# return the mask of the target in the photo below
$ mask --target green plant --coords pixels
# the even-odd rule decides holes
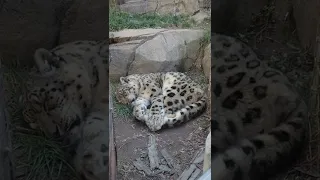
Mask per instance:
[[[118,31],[124,29],[130,29],[151,28],[164,28],[174,26],[182,28],[188,28],[192,27],[193,23],[190,19],[189,16],[183,15],[179,15],[175,16],[170,14],[166,15],[159,15],[155,13],[137,14],[133,14],[121,11],[114,8],[110,8],[109,15],[109,30],[112,31]]]

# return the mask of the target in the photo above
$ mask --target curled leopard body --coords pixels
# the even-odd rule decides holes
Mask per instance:
[[[133,116],[138,120],[143,122],[148,126],[150,130],[154,131],[158,130],[155,128],[164,123],[162,122],[165,121],[166,116],[165,111],[163,100],[164,99],[163,95],[159,95],[151,98],[151,103],[149,100],[139,97],[132,103],[133,107]]]
[[[213,179],[218,180],[246,179],[264,179],[275,174],[283,167],[288,167],[291,161],[303,147],[306,138],[307,122],[307,106],[296,91],[292,84],[288,81],[287,77],[280,72],[267,66],[266,63],[258,59],[257,55],[246,45],[242,42],[232,37],[216,34],[212,34],[212,54],[213,58],[212,65],[212,91],[213,99],[211,153],[212,160],[211,165]]]
[[[200,85],[191,80],[191,78],[180,72],[162,72],[164,73],[135,74],[120,78],[120,85],[116,92],[116,97],[118,101],[124,104],[132,104],[134,107],[134,116],[139,120],[145,122],[151,131],[156,131],[161,129],[165,126],[171,127],[194,118],[204,111],[206,107],[206,96]]]
[[[80,173],[81,178],[84,180],[102,180],[109,176],[109,124],[108,117],[109,119],[108,106],[108,98],[102,98],[100,103],[95,103],[92,109],[84,122],[83,121],[80,127],[81,129],[80,137],[77,139],[73,137],[73,141],[79,143],[75,152],[74,156],[73,161],[76,171]]]

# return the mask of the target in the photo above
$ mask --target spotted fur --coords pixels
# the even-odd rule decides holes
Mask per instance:
[[[79,143],[77,147],[76,151],[74,155],[73,162],[76,170],[80,175],[83,180],[102,180],[109,176],[109,124],[108,117],[109,119],[108,106],[108,98],[104,98],[100,103],[96,103],[93,107],[91,111],[82,124],[80,134],[81,136],[76,139],[73,136],[73,143]]]
[[[107,59],[102,55],[103,51],[107,45],[106,42],[78,41],[59,46],[50,51],[45,49],[38,49],[35,53],[34,58],[37,70],[32,72],[29,81],[29,86],[23,99],[24,108],[23,113],[25,121],[29,124],[31,128],[39,128],[49,136],[56,135],[62,137],[64,143],[69,147],[67,151],[72,152],[74,156],[73,160],[75,168],[83,180],[101,180],[108,176],[108,153],[109,148],[108,141],[108,102],[104,96],[108,94],[108,82],[107,75],[103,61]]]
[[[29,85],[23,98],[23,110],[24,120],[29,124],[31,128],[41,128],[47,135],[51,135],[55,134],[62,135],[69,130],[73,123],[79,120],[82,121],[84,117],[93,103],[105,90],[107,86],[107,81],[105,67],[103,63],[104,58],[99,55],[101,47],[105,44],[89,41],[79,41],[59,46],[49,51],[45,49],[40,49],[36,50],[34,58],[37,70],[30,73],[30,77],[28,83]]]
[[[126,104],[132,103],[134,107],[134,116],[139,120],[145,122],[151,131],[156,131],[161,129],[165,126],[173,127],[173,126],[189,120],[197,116],[205,110],[206,106],[206,96],[200,86],[183,73],[177,72],[165,72],[163,73],[135,74],[120,78],[120,85],[116,92],[116,97],[119,102]]]
[[[218,180],[249,179],[253,180],[258,179],[264,179],[274,174],[284,167],[286,168],[303,147],[305,140],[308,120],[307,119],[307,107],[287,78],[280,72],[267,66],[266,63],[258,59],[257,55],[246,45],[240,41],[234,38],[217,34],[213,34],[212,39],[212,74],[213,108],[211,152],[212,162],[211,166],[213,179]]]

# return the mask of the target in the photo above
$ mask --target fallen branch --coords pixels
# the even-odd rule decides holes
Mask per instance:
[[[149,137],[148,150],[148,155],[150,163],[150,167],[152,171],[153,170],[159,167],[160,161],[159,156],[158,158],[158,153],[156,145],[156,140],[154,135],[150,135]]]
[[[153,176],[153,174],[150,168],[144,163],[139,159],[138,159],[134,161],[133,164],[138,170],[143,171],[149,176]]]
[[[190,169],[187,169],[181,174],[177,180],[190,180],[188,179],[193,176],[191,175],[197,170],[195,169],[199,169],[193,164],[191,164],[189,168]]]

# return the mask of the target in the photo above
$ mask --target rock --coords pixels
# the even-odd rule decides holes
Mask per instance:
[[[210,107],[212,107],[211,104],[211,93],[212,95],[211,91],[212,93],[211,88],[211,75],[209,78],[209,82],[208,85],[209,83],[207,94],[208,95],[207,108],[208,115],[210,118],[213,113],[214,115],[213,111],[215,111]]]
[[[158,72],[179,71],[185,71],[192,67],[193,64],[200,54],[201,50],[201,41],[205,31],[200,30],[180,29],[171,30],[167,29],[138,29],[134,30],[128,29],[118,32],[110,32],[110,37],[109,41],[112,42],[109,49],[110,53],[110,57],[109,76],[112,81],[118,81],[121,76],[125,76],[129,74]]]
[[[68,0],[64,1],[60,0],[56,1],[50,0],[45,0],[23,1],[14,0],[12,1],[5,1],[2,5],[0,20],[0,47],[4,65],[10,63],[14,60],[19,60],[19,64],[33,66],[33,53],[38,48],[43,48],[50,49],[60,44],[78,40],[100,40],[107,39],[108,23],[107,15],[108,2],[103,0],[83,1],[76,1]]]
[[[180,30],[170,30],[162,32],[153,38],[145,42],[136,49],[135,54],[135,58],[131,65],[130,65],[128,74],[141,73],[161,72],[176,71],[185,71],[189,69],[197,58],[200,50],[201,44],[201,39],[205,33],[201,30],[178,29]]]
[[[211,166],[211,130],[207,136],[205,143],[205,152],[203,158],[204,156],[203,168],[203,172],[204,172],[210,168]]]
[[[144,29],[125,29],[121,31],[117,32],[110,32],[109,34],[110,44],[117,43],[125,42],[126,41],[139,40],[147,38],[153,36],[158,33],[161,32],[168,30],[166,29],[157,29],[148,28]]]
[[[319,12],[320,5],[318,1],[319,0],[312,0],[308,1],[304,0],[294,0],[292,1],[293,7],[293,13],[296,25],[297,32],[302,46],[305,48],[311,47],[311,51],[315,52],[316,48],[316,39],[318,26],[320,19],[320,10]]]
[[[208,44],[204,50],[204,55],[202,61],[202,68],[207,79],[209,79],[211,76],[211,42],[209,45]]]
[[[238,1],[228,0],[213,0],[211,7],[212,14],[211,12],[212,31],[215,32],[220,33],[228,31],[226,32],[228,32],[233,30],[235,25],[231,25],[233,24],[231,22],[235,15],[235,11],[236,11],[238,5]]]
[[[199,12],[192,16],[191,19],[193,19],[196,23],[200,24],[201,23],[205,20],[210,18],[210,14],[207,12],[203,11],[199,11]]]
[[[199,7],[202,9],[210,9],[211,7],[211,1],[213,0],[198,0],[199,4]]]
[[[154,9],[149,8],[148,3],[147,1],[137,0],[132,0],[134,1],[129,1],[125,2],[122,4],[120,4],[120,10],[131,13],[138,13],[138,14],[142,13],[151,12],[153,10],[154,12]]]
[[[109,5],[108,1],[102,0],[93,0],[89,1],[83,0],[75,1],[67,12],[65,17],[62,22],[59,44],[65,43],[78,40],[102,40],[108,38],[108,13],[107,8],[108,10]]]
[[[250,25],[253,14],[258,14],[261,8],[268,4],[268,0],[259,0],[261,1],[253,0],[236,0],[238,1],[230,0],[213,0],[211,7],[212,15],[211,13],[212,30],[213,32],[226,34],[231,35],[236,32],[242,31]]]
[[[120,77],[125,76],[127,75],[128,69],[129,64],[134,60],[135,50],[137,47],[141,42],[141,40],[137,40],[133,41],[125,42],[117,44],[113,44],[109,46],[109,56],[110,60],[109,71],[109,77],[111,81],[119,81]]]
[[[64,1],[60,0],[55,1],[51,0],[40,0],[26,1],[12,0],[10,1],[4,1],[1,5],[0,28],[0,47],[4,65],[5,64],[10,64],[14,60],[18,60],[21,65],[33,65],[33,54],[36,49],[40,47],[50,49],[57,44],[59,35],[59,23],[63,18],[66,11],[70,7],[71,0]]]
[[[191,15],[200,10],[199,3],[197,0],[182,0],[178,1],[172,0],[160,0],[162,1],[154,0],[129,0],[131,1],[126,1],[125,3],[120,5],[120,9],[127,12],[134,13],[138,13],[155,12],[161,14],[187,14]]]

